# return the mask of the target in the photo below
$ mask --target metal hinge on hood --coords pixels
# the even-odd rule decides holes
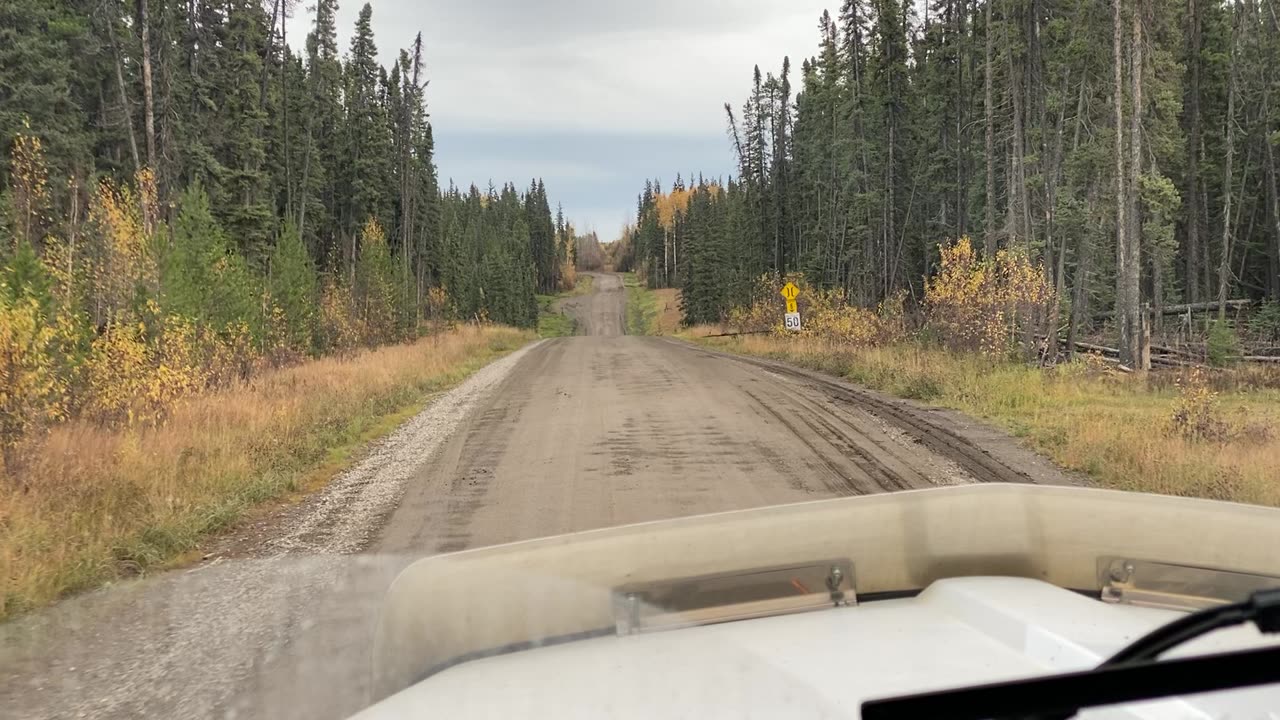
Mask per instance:
[[[618,634],[625,635],[661,629],[670,629],[793,613],[856,604],[856,595],[853,584],[853,563],[847,559],[798,565],[762,568],[624,586],[613,590],[614,619]]]
[[[1280,578],[1234,571],[1107,556],[1098,559],[1097,567],[1102,601],[1179,610],[1194,610],[1245,600],[1255,591],[1270,588],[1280,587]]]

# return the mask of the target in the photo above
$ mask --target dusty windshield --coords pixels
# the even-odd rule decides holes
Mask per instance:
[[[1078,543],[1048,532],[1026,562],[941,562],[938,539],[910,546],[917,573],[868,591],[867,556],[784,557],[766,541],[700,567],[671,524],[652,527],[667,555],[633,556],[647,583],[786,562],[829,564],[781,583],[803,598],[909,602],[943,576],[1014,576],[1073,591],[1149,593],[1127,559],[1244,573],[1230,582],[1262,588],[1277,571],[1264,556],[1231,553],[1226,538],[1255,548],[1274,518],[1280,495],[1280,10],[1277,0],[910,0],[593,3],[211,0],[80,3],[0,1],[0,717],[349,717],[388,695],[371,677],[380,632],[416,640],[418,628],[380,627],[393,579],[421,558],[585,531],[798,503],[1000,483],[1166,495],[1247,504],[1251,526],[1198,504],[1199,558],[1138,556],[1178,544],[1107,545],[1093,529],[1086,576],[1034,564]],[[590,564],[504,578],[457,571],[465,598],[501,593],[573,608]],[[1132,527],[1175,527],[1182,507],[1122,501]],[[438,621],[453,647],[486,651],[461,612]],[[1010,665],[1009,676],[1080,668],[1121,648],[1103,643],[1072,665]],[[1008,505],[1030,528],[1060,503]],[[635,577],[593,575],[605,599]],[[1171,615],[1116,629],[1114,643]],[[971,508],[953,521],[981,526],[984,512]],[[636,592],[697,594],[681,584]],[[567,622],[569,640],[600,630]],[[722,596],[751,584],[717,580]],[[749,602],[775,602],[755,585]]]

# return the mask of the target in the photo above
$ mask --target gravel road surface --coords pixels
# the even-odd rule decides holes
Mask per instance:
[[[597,527],[785,502],[980,481],[1071,482],[1068,478],[997,431],[953,413],[898,400],[784,364],[725,355],[671,339],[623,336],[624,290],[618,275],[596,274],[591,294],[561,301],[585,336],[540,341],[482,370],[372,449],[365,460],[307,501],[252,524],[211,546],[211,560],[192,569],[107,588],[0,627],[0,717],[261,717],[342,718],[368,704],[368,645],[381,596],[400,568],[420,556]]]

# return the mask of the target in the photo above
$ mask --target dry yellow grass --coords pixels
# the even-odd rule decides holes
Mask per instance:
[[[431,393],[452,384],[499,355],[526,343],[533,334],[508,328],[464,326],[410,343],[365,351],[349,359],[324,358],[260,375],[245,385],[191,399],[179,405],[162,427],[147,430],[113,431],[82,422],[59,427],[28,453],[20,476],[0,478],[0,618],[112,579],[164,564],[255,505],[298,489],[308,474],[327,466],[373,432],[389,430],[384,418],[420,406]]]
[[[653,289],[654,303],[657,313],[654,323],[654,334],[661,335],[674,334],[679,328],[683,320],[683,315],[680,308],[680,290],[676,288]]]
[[[972,354],[953,353],[910,344],[860,349],[818,340],[759,335],[699,340],[726,350],[781,359],[848,378],[853,382],[899,395],[953,408],[1001,425],[1064,467],[1084,472],[1100,487],[1198,497],[1280,506],[1280,392],[1277,377],[1260,377],[1256,368],[1221,374],[1210,381],[1226,389],[1217,396],[1214,413],[1237,431],[1220,440],[1193,440],[1178,434],[1171,421],[1180,393],[1167,374],[1121,375],[1089,363],[1079,362],[1044,370]]]

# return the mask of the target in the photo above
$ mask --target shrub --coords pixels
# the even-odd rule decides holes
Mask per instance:
[[[57,329],[45,323],[36,300],[25,298],[15,302],[10,300],[7,288],[0,287],[0,448],[6,468],[10,463],[10,451],[25,434],[62,418],[66,409],[66,384],[53,361],[57,342]]]
[[[318,335],[321,348],[325,351],[343,355],[348,353],[358,345],[361,339],[359,324],[352,307],[351,294],[339,278],[330,276],[326,281],[320,295],[320,318]]]
[[[1266,342],[1280,342],[1280,302],[1269,301],[1265,303],[1249,322],[1249,331],[1256,339]]]
[[[1240,346],[1235,331],[1223,321],[1215,321],[1210,327],[1206,343],[1206,354],[1209,364],[1215,367],[1223,367],[1231,363],[1235,357],[1240,356]]]
[[[1003,249],[993,258],[979,259],[967,235],[948,245],[940,245],[940,268],[937,274],[926,281],[925,300],[928,321],[944,344],[951,349],[975,351],[993,355],[1004,354],[1017,346],[1020,336],[1029,335],[1039,320],[1047,316],[1051,303],[1056,301],[1040,266],[1032,263],[1021,248]]]
[[[278,345],[293,351],[304,353],[313,350],[317,319],[316,299],[317,276],[301,237],[292,223],[287,223],[272,253],[268,289],[273,312],[268,320]]]
[[[776,334],[816,338],[857,346],[876,346],[902,339],[905,335],[902,294],[898,294],[881,303],[875,310],[851,305],[843,289],[818,289],[810,286],[802,273],[792,273],[783,278],[770,274],[759,276],[750,293],[752,301],[749,305],[736,307],[730,311],[726,323],[742,332],[772,332]],[[784,302],[778,291],[787,282],[792,282],[801,289],[797,301],[803,328],[796,334],[783,328]]]
[[[1242,406],[1232,417],[1222,410],[1218,401],[1218,393],[1212,389],[1209,377],[1203,369],[1196,367],[1186,373],[1179,375],[1175,381],[1179,393],[1171,418],[1171,434],[1193,441],[1206,441],[1223,443],[1236,440],[1257,444],[1269,442],[1274,436],[1273,429],[1265,419],[1253,419]]]

